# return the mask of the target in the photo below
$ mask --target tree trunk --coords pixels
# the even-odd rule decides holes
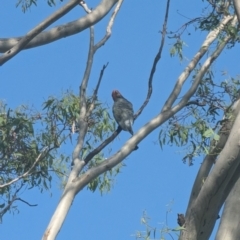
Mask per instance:
[[[180,237],[181,240],[204,240],[209,239],[216,221],[218,217],[219,212],[229,193],[238,179],[239,165],[240,160],[239,156],[240,144],[239,138],[240,134],[240,115],[239,113],[234,123],[230,133],[229,137],[214,166],[207,178],[208,179],[202,179],[202,186],[200,190],[198,195],[187,211],[186,217],[186,221],[185,226],[186,230],[183,230]]]
[[[219,227],[216,238],[216,240],[228,240],[239,239],[240,237],[240,178],[238,178],[238,179],[234,186],[225,203],[224,209],[223,213],[221,217],[221,221]]]

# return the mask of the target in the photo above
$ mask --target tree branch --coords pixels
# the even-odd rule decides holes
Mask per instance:
[[[112,8],[119,0],[102,0],[100,4],[89,14],[75,21],[73,21],[63,25],[57,26],[49,30],[40,33],[31,40],[24,48],[25,49],[36,47],[56,41],[62,38],[66,38],[67,37],[78,33],[86,29],[100,21],[104,17],[105,17]],[[23,37],[16,38],[0,38],[0,52],[4,52],[15,46]],[[76,1],[71,1],[67,4],[72,4],[77,5],[79,1],[75,0]]]
[[[200,240],[203,239],[208,239],[210,235],[214,225],[215,221],[211,221],[216,218],[221,208],[224,199],[222,198],[224,190],[227,187],[240,163],[239,152],[240,116],[240,112],[234,124],[226,144],[224,148],[220,154],[217,160],[215,165],[210,174],[205,181],[200,192],[191,209],[191,214],[186,217],[187,232],[184,231],[183,233],[189,234],[193,237]],[[186,239],[186,235],[182,235],[182,239]],[[202,211],[206,209],[209,211]]]
[[[193,83],[191,87],[185,94],[182,99],[177,105],[172,108],[172,110],[175,110],[175,108],[181,108],[186,105],[190,98],[196,90],[199,85],[199,84],[202,79],[202,78],[207,71],[211,65],[220,54],[227,44],[231,38],[231,36],[226,36],[222,41],[217,47],[215,51],[209,56],[201,67],[195,78]],[[176,99],[176,98],[179,94],[181,89],[178,87],[182,87],[181,83],[179,86],[175,86],[177,85],[174,86],[180,89],[176,90],[173,90],[172,94],[173,92],[177,93],[177,95],[173,94],[172,97],[172,99],[170,95],[170,97],[169,99],[172,104],[174,103],[170,100]],[[232,21],[232,24],[235,25],[237,20],[236,16]],[[164,105],[163,110],[166,108]],[[168,104],[166,103],[167,105],[165,106],[168,106]]]
[[[73,9],[78,4],[79,0],[74,0],[70,1],[64,6],[49,17],[29,32],[22,38],[10,49],[6,52],[0,56],[0,66],[7,62],[9,60],[22,50],[31,40],[46,28]]]
[[[199,169],[197,176],[196,176],[190,197],[187,209],[186,216],[191,213],[190,212],[191,207],[198,196],[202,186],[208,175],[216,159],[216,158],[224,147],[226,143],[230,133],[232,127],[237,116],[240,111],[240,100],[237,100],[232,106],[232,114],[230,119],[225,122],[223,126],[219,131],[220,138],[219,139],[217,143],[217,146],[213,141],[211,144],[210,148],[210,152],[204,159]]]
[[[239,0],[233,0],[233,2],[235,10],[238,20],[238,21],[240,25],[240,4]]]
[[[9,197],[7,206],[4,207],[0,212],[0,223],[2,223],[2,218],[4,214],[8,211],[13,203],[16,199],[17,194],[21,189],[23,185],[23,184],[17,189],[16,190],[14,194],[13,195],[11,200],[9,195]]]
[[[87,111],[87,107],[86,90],[91,70],[94,54],[95,53],[94,49],[94,31],[93,26],[90,29],[90,42],[88,58],[87,64],[82,82],[80,88],[80,115],[78,125],[79,123],[79,135],[77,144],[74,150],[72,158],[73,158],[73,168],[69,176],[68,181],[65,187],[63,194],[57,207],[43,236],[43,240],[51,240],[55,239],[59,231],[68,212],[73,200],[76,195],[77,191],[76,185],[73,181],[79,174],[85,165],[85,162],[80,159],[80,154],[83,144],[84,139],[88,128],[88,123],[86,118],[88,114],[90,115],[92,108]],[[101,76],[100,77],[98,84],[95,90],[96,94],[100,84]],[[89,11],[87,7],[84,2],[84,8]]]
[[[157,64],[159,61],[161,57],[162,50],[164,45],[167,27],[168,14],[169,10],[170,0],[168,0],[166,9],[165,18],[162,31],[162,37],[160,47],[158,52],[154,60],[150,74],[148,82],[148,91],[146,99],[140,108],[134,115],[134,120],[141,114],[144,108],[145,108],[149,101],[152,93],[152,83]],[[118,126],[117,130],[108,138],[103,142],[96,148],[93,151],[88,154],[84,160],[86,164],[96,155],[111,142],[113,141],[122,130],[119,126]],[[106,35],[105,38],[103,39],[106,39]],[[116,9],[118,7],[117,5]],[[111,22],[113,21],[111,20],[110,20]],[[98,46],[98,44],[95,45]]]
[[[86,90],[91,72],[93,62],[94,52],[94,28],[92,25],[90,28],[90,40],[88,56],[87,63],[83,78],[80,87],[80,94],[79,92],[80,98],[80,113],[78,122],[79,128],[78,142],[73,152],[73,168],[76,168],[76,171],[71,171],[74,173],[73,177],[75,177],[78,173],[81,168],[77,168],[77,163],[80,159],[79,158],[82,147],[83,146],[88,127],[87,118],[86,120],[87,108],[87,103]],[[87,6],[85,2],[83,3],[79,3],[82,4],[83,8],[90,13],[90,11]],[[69,177],[70,182],[72,179],[72,172]]]
[[[118,12],[120,9],[123,2],[123,0],[118,0],[118,2],[112,14],[107,27],[105,37],[104,35],[103,39],[98,42],[94,47],[94,51],[96,51],[105,44],[108,39],[110,38],[112,30],[112,27],[114,23],[114,21]]]
[[[169,9],[170,4],[170,0],[168,0],[166,9],[164,22],[162,30],[162,35],[160,47],[158,52],[156,56],[155,57],[150,74],[148,84],[148,91],[146,99],[143,104],[140,108],[135,114],[134,116],[134,120],[141,114],[144,108],[145,108],[149,101],[152,93],[152,83],[155,71],[156,71],[157,64],[161,57],[161,56],[165,41],[165,37],[167,32],[167,25]]]
[[[162,111],[164,111],[170,109],[176,100],[180,93],[183,85],[197,64],[204,55],[213,41],[217,38],[218,34],[222,31],[229,21],[233,19],[233,16],[225,16],[219,26],[213,30],[207,35],[206,39],[197,53],[190,62],[179,77],[172,92],[163,107]]]
[[[86,117],[88,118],[91,114],[94,109],[95,105],[95,102],[97,98],[98,90],[100,86],[101,82],[104,72],[108,65],[108,62],[105,66],[104,64],[103,67],[100,73],[99,79],[97,85],[95,89],[92,97],[92,101],[87,112]]]
[[[74,180],[77,184],[78,192],[92,180],[98,176],[106,171],[111,169],[118,164],[130,154],[136,145],[155,129],[158,127],[171,117],[182,109],[186,104],[190,98],[195,92],[199,84],[202,77],[206,72],[211,64],[219,55],[230,38],[231,37],[227,37],[223,42],[223,43],[219,45],[213,54],[206,60],[195,79],[195,80],[190,88],[178,105],[169,110],[162,111],[161,113],[150,121],[137,132],[133,137],[128,140],[118,152],[108,159],[101,163],[97,166],[90,169],[85,173]]]
[[[225,196],[226,201],[224,207],[219,226],[215,239],[218,240],[226,239],[226,235],[228,239],[237,239],[240,235],[239,221],[240,209],[239,207],[240,203],[240,197],[239,199],[240,191],[240,177],[239,179],[240,171],[240,164],[237,168],[233,177],[235,179],[231,179],[231,184],[230,188],[226,187],[226,194],[228,197]],[[236,180],[233,183],[232,180]]]
[[[38,204],[31,204],[24,200],[20,198],[16,198],[15,200],[18,200],[23,202],[29,206],[32,207],[38,206]]]

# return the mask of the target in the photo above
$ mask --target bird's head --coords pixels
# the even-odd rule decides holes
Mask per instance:
[[[112,95],[113,100],[115,101],[120,98],[122,98],[122,97],[121,93],[117,90],[113,90]]]

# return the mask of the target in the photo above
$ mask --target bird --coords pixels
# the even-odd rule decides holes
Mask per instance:
[[[113,107],[112,109],[114,118],[118,124],[122,129],[122,130],[127,131],[132,135],[133,135],[133,132],[132,127],[134,119],[133,115],[134,115],[132,102],[130,102],[125,98],[124,98],[118,90],[113,90],[112,95],[112,96],[114,102]]]
[[[132,135],[134,134],[132,128],[132,127],[134,120],[134,114],[133,107],[132,103],[122,96],[120,92],[117,90],[113,90],[112,93],[112,97],[114,102],[113,107],[112,109],[114,118],[122,130],[127,131]],[[136,146],[135,146],[134,150],[136,150],[140,147]]]

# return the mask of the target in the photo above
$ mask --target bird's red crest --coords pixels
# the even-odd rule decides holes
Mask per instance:
[[[114,101],[118,98],[123,96],[121,94],[118,90],[117,90],[113,90],[112,93],[112,97]]]

